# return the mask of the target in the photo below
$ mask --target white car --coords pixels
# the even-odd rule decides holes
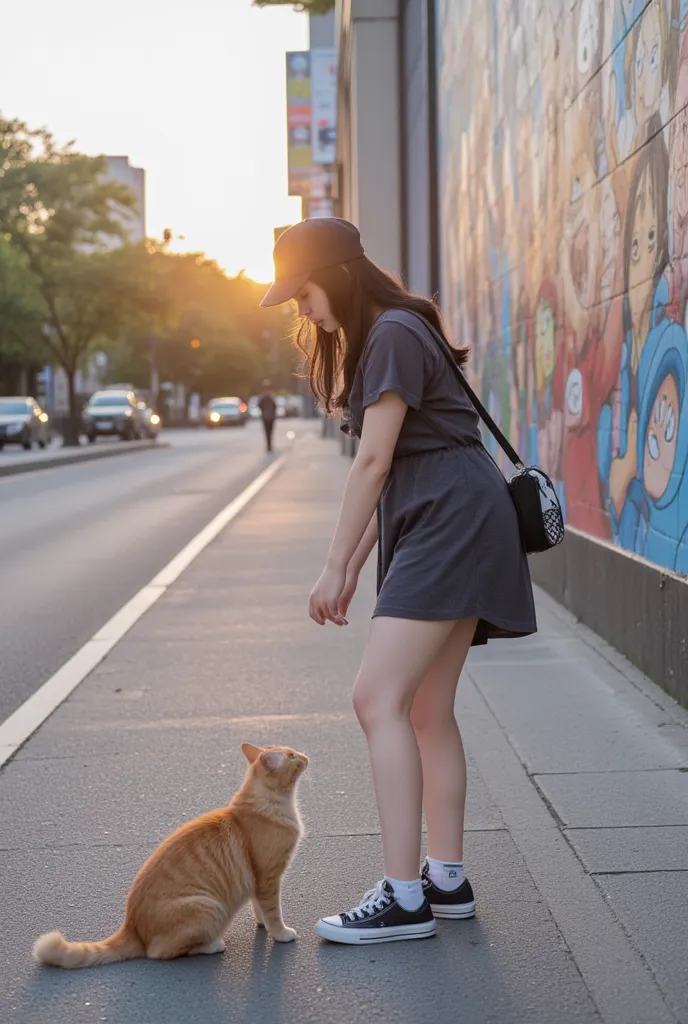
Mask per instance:
[[[51,441],[51,431],[48,416],[32,397],[2,397],[0,401],[0,451],[7,444],[19,444],[26,450],[30,450],[33,444],[37,443],[43,449]]]

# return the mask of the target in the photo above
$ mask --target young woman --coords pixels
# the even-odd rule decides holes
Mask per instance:
[[[295,299],[304,322],[299,339],[309,358],[311,386],[328,411],[343,410],[348,430],[361,440],[348,478],[339,520],[324,571],[310,595],[309,615],[316,623],[343,626],[362,566],[378,543],[378,599],[353,695],[354,709],[366,736],[381,828],[385,876],[352,910],[319,920],[315,932],[331,941],[356,944],[434,936],[437,918],[468,918],[475,914],[473,892],[463,872],[463,835],[467,764],[454,711],[456,686],[470,646],[495,637],[527,636],[537,629],[527,560],[521,545],[516,514],[505,480],[481,444],[478,419],[430,329],[443,331],[438,311],[432,302],[411,295],[365,256],[356,227],[338,218],[321,218],[303,221],[280,235],[274,250],[276,279],[261,304],[271,305]],[[428,833],[428,857],[419,873],[422,808]],[[468,352],[459,348],[454,358],[464,364]]]

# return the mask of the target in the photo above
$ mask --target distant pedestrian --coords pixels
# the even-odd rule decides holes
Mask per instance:
[[[433,302],[410,293],[365,256],[357,228],[338,218],[315,218],[297,224],[282,234],[274,247],[275,279],[262,304],[275,305],[295,298],[303,322],[299,342],[309,361],[311,387],[328,412],[343,410],[346,431],[360,438],[325,569],[310,596],[309,613],[316,623],[343,626],[364,562],[378,543],[378,595],[371,628],[353,693],[354,709],[366,736],[381,829],[385,875],[350,911],[319,920],[315,932],[331,941],[355,944],[430,937],[436,933],[435,918],[467,919],[475,914],[474,895],[462,867],[467,764],[454,709],[457,683],[470,647],[495,638],[525,636],[537,631],[532,587],[514,503],[503,475],[482,444],[478,417],[447,356],[460,366],[468,359],[466,348],[448,352],[440,314]],[[427,858],[420,868],[422,809],[427,827]]]
[[[271,383],[268,379],[263,382],[261,395],[259,399],[258,405],[260,409],[262,421],[265,433],[267,451],[272,453],[272,440],[276,416],[277,406],[276,402],[271,390]]]

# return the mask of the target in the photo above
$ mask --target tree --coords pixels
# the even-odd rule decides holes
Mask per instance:
[[[41,316],[43,344],[54,361],[64,369],[68,381],[71,428],[66,443],[78,443],[77,400],[74,384],[75,375],[89,353],[106,338],[115,336],[144,299],[139,281],[131,268],[145,253],[123,245],[125,238],[121,214],[133,208],[135,199],[127,188],[104,177],[105,160],[76,153],[71,144],[60,149],[46,130],[30,130],[23,122],[0,118],[0,232],[20,256],[25,270],[25,301]]]
[[[41,313],[33,295],[27,270],[22,258],[9,244],[6,239],[0,236],[0,387],[15,391],[21,390],[28,385],[26,376],[39,370],[45,361],[45,353],[41,335],[42,321]]]
[[[298,12],[304,12],[316,15],[327,13],[335,7],[335,0],[301,0],[301,3],[296,0],[253,0],[253,5],[258,7],[273,6],[283,6],[290,5]]]
[[[173,307],[166,324],[158,330],[157,358],[161,377],[199,393],[204,401],[221,393],[245,395],[254,393],[262,379],[269,374],[278,386],[289,387],[292,382],[296,354],[287,337],[292,317],[282,309],[263,309],[258,306],[265,289],[242,274],[234,278],[228,278],[215,262],[198,253],[174,254],[158,250],[157,261],[158,286],[172,298]]]

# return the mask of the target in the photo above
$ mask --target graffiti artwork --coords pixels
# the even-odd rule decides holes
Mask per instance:
[[[540,464],[555,482],[569,525],[638,554],[666,568],[688,574],[688,56],[688,2],[678,0],[437,0],[442,303],[453,337],[472,346],[470,370],[474,387],[526,462]]]

